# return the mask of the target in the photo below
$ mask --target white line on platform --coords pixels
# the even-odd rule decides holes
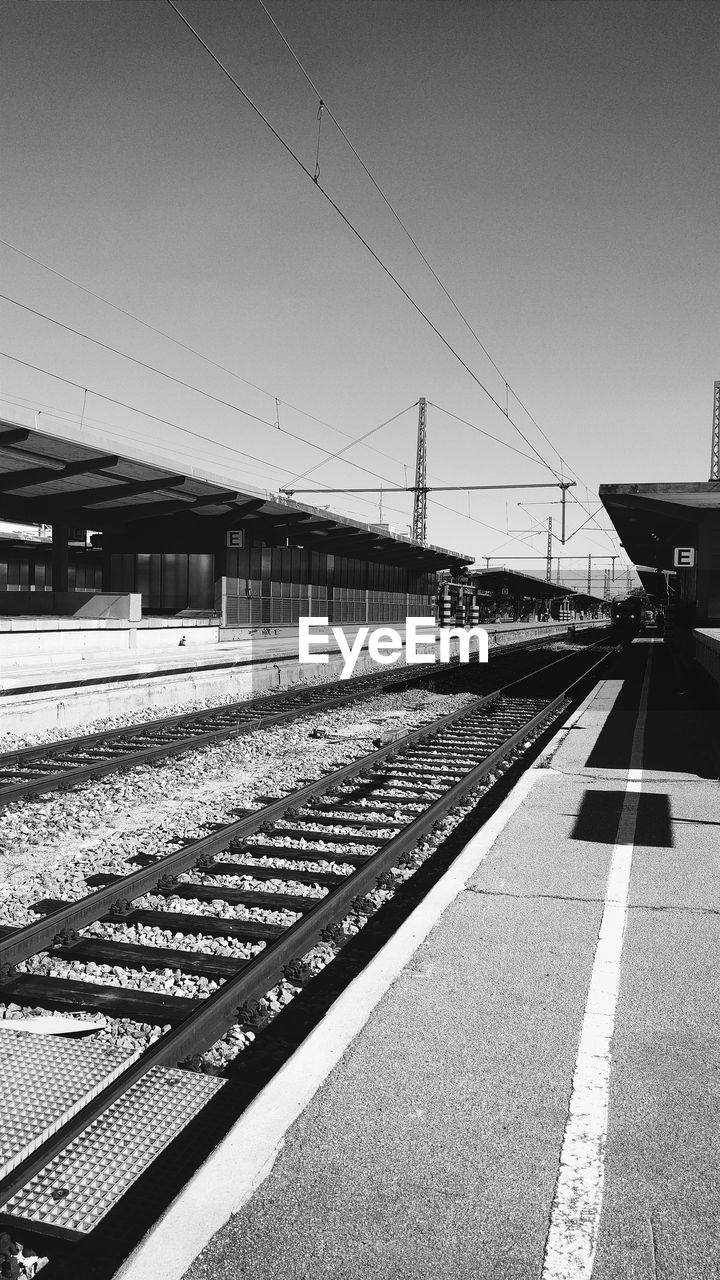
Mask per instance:
[[[495,813],[465,847],[449,869],[388,942],[332,1005],[324,1019],[309,1035],[275,1077],[265,1087],[139,1245],[115,1273],[114,1280],[179,1280],[198,1254],[232,1214],[237,1213],[270,1174],[290,1126],[298,1118],[368,1020],[370,1015],[450,904],[464,888],[512,816],[531,791],[539,772],[533,766],[520,779]],[[549,743],[538,759],[550,756],[599,691],[597,686]]]
[[[619,990],[622,955],[638,806],[642,784],[642,758],[653,651],[650,647],[632,744],[624,799],[606,887],[605,903],[595,954],[581,1032],[544,1257],[542,1280],[591,1280],[602,1208],[612,1042]]]

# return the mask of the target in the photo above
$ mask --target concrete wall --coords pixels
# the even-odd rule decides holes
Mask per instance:
[[[203,625],[193,619],[182,620],[144,619],[137,623],[113,619],[54,618],[34,619],[31,627],[26,619],[0,619],[0,671],[8,671],[11,667],[66,663],[75,656],[100,660],[135,651],[177,650],[182,641],[184,647],[217,646],[219,629],[217,625]]]
[[[693,637],[695,645],[695,658],[709,674],[720,691],[720,628],[699,628],[693,631]]]
[[[1,591],[0,596],[0,616],[26,616],[31,618],[50,616],[139,621],[142,615],[142,596],[136,593],[103,593],[76,591],[59,592],[51,591]]]

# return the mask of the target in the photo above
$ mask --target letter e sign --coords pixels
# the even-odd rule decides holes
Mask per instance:
[[[675,547],[673,551],[673,563],[675,568],[690,568],[695,566],[695,547]]]

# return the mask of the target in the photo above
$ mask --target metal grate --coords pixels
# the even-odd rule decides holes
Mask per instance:
[[[129,1055],[112,1048],[90,1044],[69,1042],[54,1036],[41,1036],[20,1031],[12,1032],[5,1029],[0,1044],[0,1075],[2,1082],[0,1093],[0,1177],[5,1177],[122,1072],[139,1054]]]
[[[0,1208],[0,1219],[75,1240],[91,1232],[156,1158],[226,1082],[202,1074],[166,1068],[152,1068]]]

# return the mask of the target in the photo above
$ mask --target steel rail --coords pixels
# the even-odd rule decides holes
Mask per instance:
[[[14,965],[51,945],[58,934],[65,929],[80,929],[102,918],[120,901],[133,899],[154,891],[161,876],[180,874],[192,868],[198,860],[216,856],[232,842],[254,834],[263,826],[277,821],[289,809],[296,808],[401,751],[405,751],[418,742],[433,738],[444,729],[499,699],[506,690],[527,681],[539,673],[534,672],[476,699],[472,703],[413,731],[339,768],[203,838],[192,842],[183,848],[161,856],[145,867],[118,877],[81,900],[64,904],[44,915],[42,919],[0,935],[0,979]],[[571,654],[544,666],[541,671],[557,665]],[[607,652],[598,662],[606,660]]]
[[[127,752],[85,765],[70,765],[62,771],[5,786],[0,780],[0,807],[25,797],[71,787],[108,774],[135,767],[256,731],[268,729],[305,715],[316,714],[360,700],[397,683],[425,678],[428,672],[441,675],[459,665],[451,662],[438,667],[419,668],[409,677],[396,672],[384,677],[359,677],[364,683],[344,693],[320,699],[309,691],[306,700],[294,692],[291,706],[263,715],[262,708],[277,704],[278,695],[228,705],[136,725],[36,747],[23,748],[0,756],[0,769],[21,767],[26,761],[31,767],[47,758],[75,751],[79,752],[133,737],[141,739],[177,727],[237,713],[239,719],[235,724],[188,735],[181,739]],[[327,688],[337,689],[337,683],[327,683]]]
[[[288,809],[297,808],[348,779],[356,777],[399,751],[436,734],[470,713],[495,702],[501,695],[496,691],[457,710],[335,770],[210,835],[192,842],[184,848],[162,856],[148,866],[128,874],[83,899],[59,907],[36,922],[21,927],[0,941],[0,973],[3,966],[12,966],[51,945],[56,935],[64,929],[79,929],[102,918],[118,900],[136,898],[155,890],[159,876],[179,874],[192,868],[201,859],[215,856],[232,842],[254,834],[262,827],[283,817]]]
[[[346,693],[323,696],[323,690],[337,690],[337,682],[329,682],[282,694],[274,694],[129,725],[123,727],[17,749],[0,754],[0,771],[22,771],[23,767],[42,769],[59,756],[120,744],[134,738],[143,739],[184,727],[190,730],[186,737],[118,753],[105,759],[77,765],[68,763],[56,772],[49,772],[14,783],[0,782],[0,808],[24,798],[66,789],[112,773],[140,766],[259,730],[267,729],[305,715],[318,714],[362,699],[395,686],[443,677],[459,669],[460,663],[455,659],[443,664],[431,663],[401,668],[392,672],[366,675],[354,678]],[[550,636],[541,636],[491,650],[490,658],[533,650],[548,643]],[[237,716],[236,723],[192,733],[195,724]]]
[[[478,787],[527,737],[555,718],[572,693],[612,656],[607,652],[496,748],[358,868],[268,946],[176,1026],[147,1049],[124,1072],[0,1183],[0,1203],[5,1203],[91,1123],[153,1067],[175,1065],[214,1043],[242,1014],[240,1006],[266,993],[280,978],[284,964],[305,952],[326,925],[341,916],[353,899],[375,883],[379,875],[410,849],[467,794]],[[309,799],[373,768],[377,764],[400,755],[417,740],[434,736],[496,701],[500,695],[492,694],[342,768],[215,835],[167,857],[196,861],[198,847],[218,852],[238,834],[249,834],[245,824],[253,823],[252,832],[289,809],[300,807]],[[18,931],[29,942],[47,922]],[[71,909],[67,908],[53,915],[53,925]],[[4,951],[13,945],[12,937],[2,944]]]

